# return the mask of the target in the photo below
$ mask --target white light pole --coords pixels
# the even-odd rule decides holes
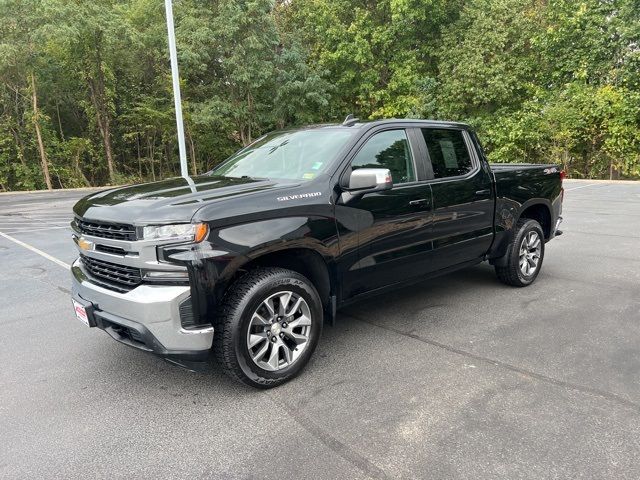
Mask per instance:
[[[172,0],[165,0],[166,19],[168,32],[168,40],[170,53],[174,98],[178,138],[180,162],[181,168],[181,175],[184,177],[189,177],[186,154],[183,119],[178,67],[176,46],[172,5]]]

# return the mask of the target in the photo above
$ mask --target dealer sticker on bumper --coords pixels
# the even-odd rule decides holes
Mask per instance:
[[[72,300],[75,312],[76,317],[87,326],[90,326],[87,312],[84,306],[74,300]]]

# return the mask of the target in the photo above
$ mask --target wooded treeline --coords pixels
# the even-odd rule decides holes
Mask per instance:
[[[385,117],[416,117],[467,121],[477,128],[491,161],[554,162],[563,164],[573,178],[636,178],[640,176],[640,0],[298,0],[175,0],[174,8],[190,171],[202,173],[265,131],[292,125],[341,120],[350,112],[364,120]],[[0,191],[101,185],[166,178],[179,172],[163,0],[0,0]]]

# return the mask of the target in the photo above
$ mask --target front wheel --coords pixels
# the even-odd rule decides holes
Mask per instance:
[[[509,244],[506,255],[506,266],[495,266],[496,273],[500,281],[511,286],[522,287],[528,286],[534,282],[541,268],[544,256],[544,234],[540,225],[536,220],[524,218],[518,221],[515,228],[515,233],[512,242]]]
[[[323,319],[322,306],[318,293],[310,281],[296,272],[280,268],[261,268],[248,272],[236,282],[225,297],[217,319],[214,337],[214,354],[225,372],[234,379],[255,387],[269,388],[282,384],[295,376],[303,369],[315,349],[321,335]]]

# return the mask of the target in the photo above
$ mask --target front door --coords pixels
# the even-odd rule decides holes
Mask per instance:
[[[416,149],[412,147],[407,130],[396,128],[375,133],[366,141],[351,160],[351,169],[364,168],[388,168],[391,172],[394,185],[391,190],[369,194],[349,202],[347,207],[361,210],[360,218],[366,219],[358,231],[358,260],[345,272],[348,278],[345,284],[350,291],[343,293],[348,297],[393,284],[424,273],[431,249],[430,232],[432,223],[431,190],[427,182],[418,180],[416,172]]]

